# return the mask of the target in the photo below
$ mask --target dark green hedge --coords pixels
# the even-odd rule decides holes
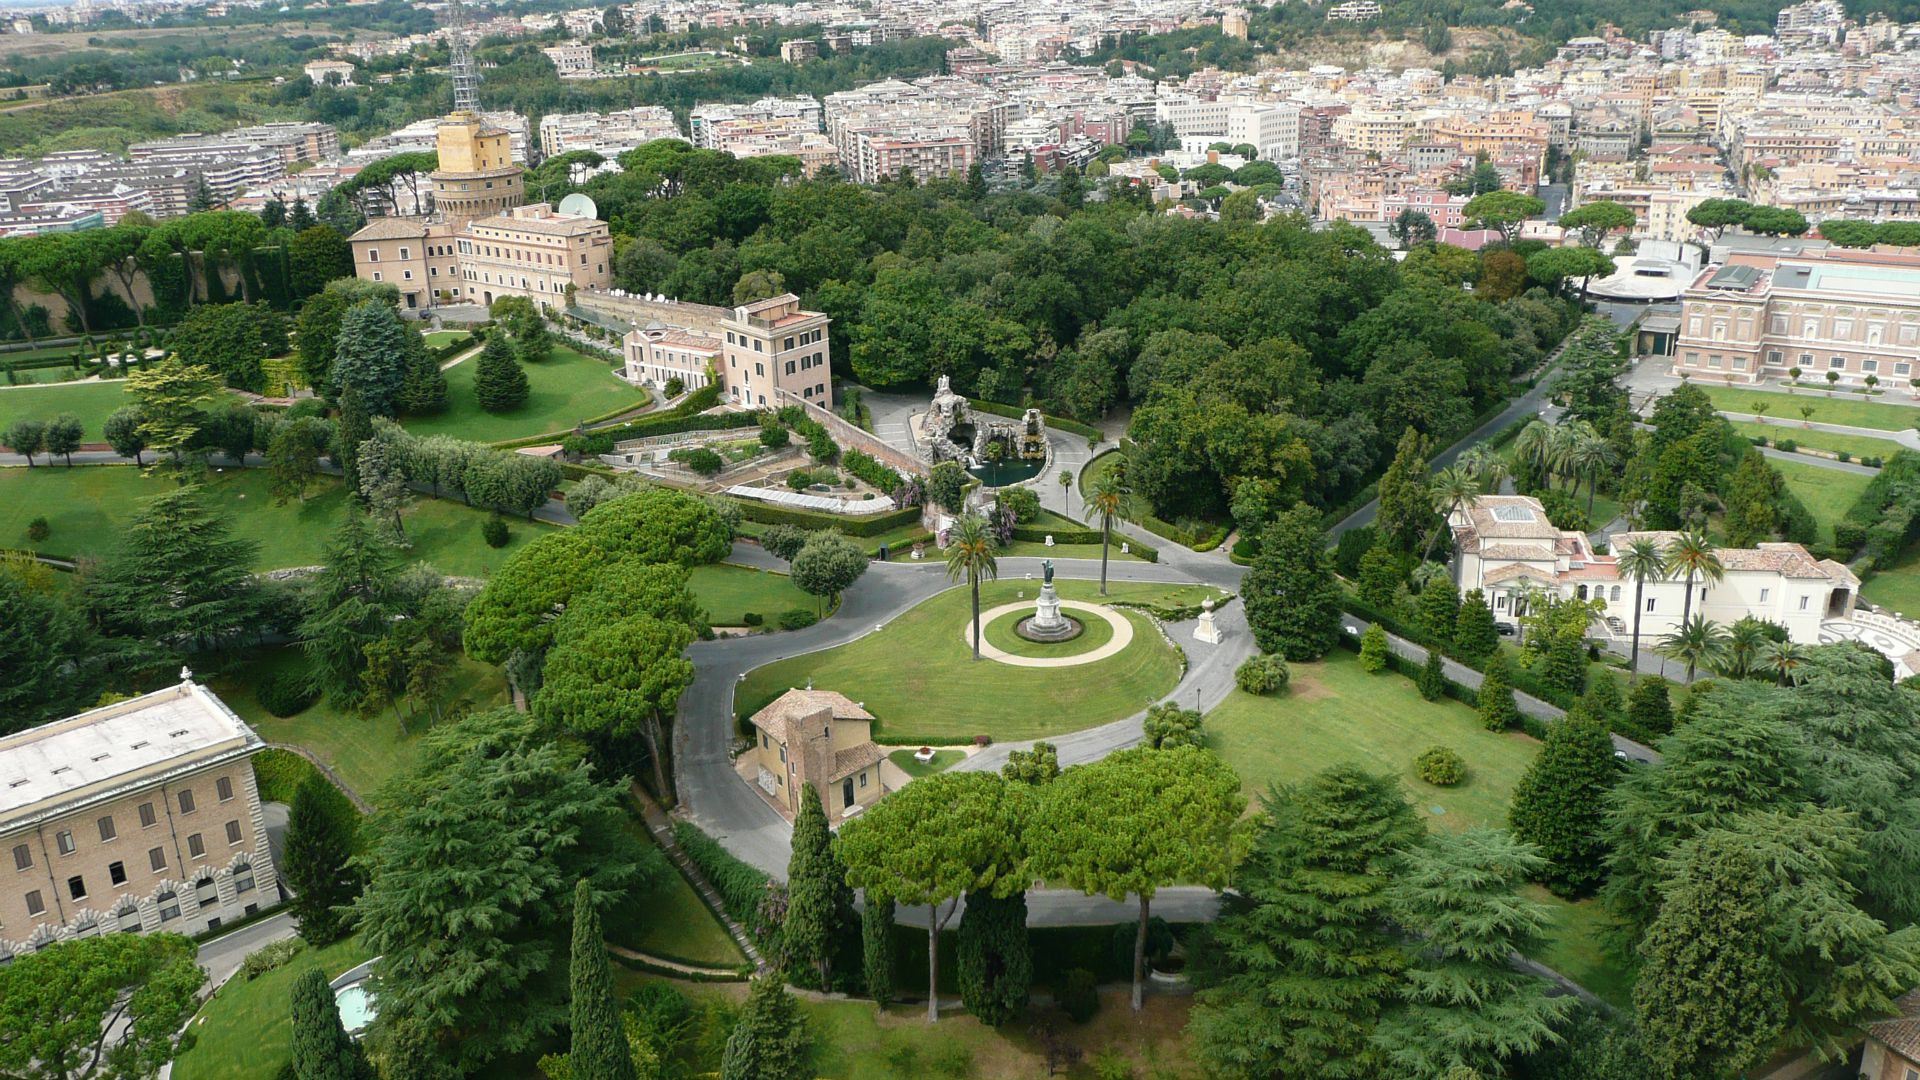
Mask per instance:
[[[1432,639],[1421,629],[1391,614],[1377,611],[1353,594],[1345,594],[1340,604],[1345,612],[1361,620],[1378,624],[1389,633],[1427,648],[1433,647]],[[1540,683],[1531,672],[1515,664],[1509,664],[1512,689],[1565,710],[1572,708],[1576,697]]]
[[[793,509],[752,499],[734,498],[734,502],[740,505],[743,519],[764,524],[788,524],[811,530],[836,529],[850,536],[863,537],[879,535],[916,522],[920,519],[920,509],[912,507],[883,513],[856,517]]]
[[[720,843],[689,822],[676,821],[673,826],[675,838],[682,850],[714,887],[727,914],[757,935],[761,929],[758,919],[760,905],[766,894],[770,876],[731,855]]]

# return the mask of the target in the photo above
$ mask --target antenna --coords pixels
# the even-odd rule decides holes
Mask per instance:
[[[455,111],[478,112],[477,87],[479,81],[470,46],[465,35],[465,12],[459,0],[450,0],[448,7],[448,34],[451,56],[451,66],[454,97]]]

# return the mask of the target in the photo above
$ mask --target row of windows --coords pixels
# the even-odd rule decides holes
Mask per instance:
[[[797,347],[802,347],[822,340],[824,336],[824,329],[815,329],[796,336],[785,337],[783,342],[782,351],[789,351]]]
[[[150,872],[163,873],[169,867],[164,847],[155,847],[148,850]],[[203,833],[194,833],[187,836],[187,847],[190,858],[197,860],[205,857],[206,847]],[[66,880],[71,899],[78,900],[86,898],[88,891],[82,875],[74,875]],[[124,885],[128,879],[124,863],[119,860],[108,864],[109,883],[115,886]],[[229,848],[242,843],[243,835],[238,819],[225,824],[225,834]],[[39,915],[44,909],[40,901],[40,893],[36,890],[27,893],[27,906],[29,915]]]
[[[55,832],[55,846],[62,856],[76,854],[78,846],[72,831],[63,829]],[[13,858],[17,872],[30,869],[34,866],[31,846],[23,843],[13,847]],[[114,841],[118,835],[116,821],[110,814],[97,819],[96,825],[101,843]],[[154,827],[159,819],[153,802],[139,804],[137,812],[142,828]],[[192,788],[183,788],[176,793],[181,815],[190,815],[195,812],[196,803]],[[219,777],[215,783],[217,797],[222,802],[230,801],[235,795],[231,777]],[[230,832],[237,828],[236,822],[229,825]]]
[[[177,893],[171,887],[162,889],[155,897],[162,923],[180,917],[181,911]],[[234,882],[236,895],[252,891],[256,884],[250,863],[243,860],[234,867]],[[212,871],[203,869],[196,883],[198,898],[203,905],[217,899]],[[136,931],[139,927],[136,906],[129,898],[118,911],[122,929]],[[27,913],[31,916],[40,916],[46,912],[45,898],[39,890],[27,891],[24,897]],[[68,878],[67,886],[73,900],[86,899],[87,891],[82,876]],[[109,867],[110,876],[116,885],[125,882],[124,868],[118,862]],[[93,924],[84,924],[76,929],[82,933],[93,928]]]
[[[798,358],[798,370],[803,371],[810,370],[825,363],[824,354],[816,353],[809,356]],[[784,373],[790,376],[796,374],[796,360],[787,360],[785,364]],[[759,365],[755,364],[757,370]]]

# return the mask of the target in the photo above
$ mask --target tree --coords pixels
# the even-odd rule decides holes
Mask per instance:
[[[1474,504],[1482,493],[1479,478],[1470,470],[1451,465],[1433,476],[1429,489],[1429,499],[1437,518],[1427,533],[1427,540],[1420,559],[1424,562],[1431,558],[1433,546],[1443,530],[1448,528],[1453,515]],[[1450,624],[1439,633],[1445,634],[1452,629]]]
[[[1394,613],[1398,605],[1399,594],[1407,579],[1406,561],[1411,557],[1397,553],[1385,532],[1376,532],[1374,542],[1361,559],[1356,572],[1356,591],[1359,598],[1376,611],[1389,614]]]
[[[852,891],[846,884],[846,872],[833,848],[833,839],[819,793],[811,782],[803,785],[793,830],[792,849],[788,866],[787,913],[781,932],[787,963],[816,978],[819,990],[834,989],[834,963],[845,953],[855,920]]]
[[[1629,697],[1628,718],[1638,731],[1654,737],[1662,736],[1672,731],[1674,723],[1668,681],[1655,675],[1635,686]]]
[[[626,17],[622,9],[617,5],[607,7],[602,13],[601,22],[602,32],[609,37],[621,37],[626,35],[627,31]]]
[[[1541,880],[1558,894],[1572,896],[1588,895],[1604,880],[1607,845],[1604,824],[1607,797],[1617,778],[1611,738],[1604,724],[1579,708],[1549,727],[1545,745],[1516,786],[1508,818],[1516,838],[1535,846],[1546,861]]]
[[[409,436],[401,429],[387,420],[375,425],[372,436],[359,444],[355,458],[360,495],[370,515],[390,527],[392,540],[404,547],[408,545],[402,518],[405,511],[414,501],[407,474]]]
[[[1476,694],[1476,708],[1484,727],[1490,731],[1505,731],[1518,724],[1520,717],[1511,684],[1511,676],[1505,654],[1497,650],[1486,659],[1482,682]]]
[[[348,311],[365,301],[376,300],[396,309],[400,301],[397,286],[390,283],[378,283],[350,277],[328,282],[318,293],[310,296],[302,306],[295,324],[298,360],[302,376],[310,386],[323,392],[334,385],[332,371],[343,322]]]
[[[1510,191],[1499,190],[1482,193],[1473,198],[1461,209],[1468,227],[1498,230],[1510,247],[1516,239],[1525,220],[1545,213],[1545,203],[1536,197]]]
[[[255,543],[233,537],[226,521],[209,508],[197,486],[187,486],[144,500],[120,533],[119,542],[87,583],[87,596],[97,624],[110,635],[140,639],[175,654],[229,644],[256,632],[261,599],[251,568],[259,549]]]
[[[1401,990],[1406,957],[1399,939],[1384,922],[1391,909],[1388,891],[1393,865],[1421,836],[1421,825],[1393,779],[1341,763],[1317,773],[1300,784],[1273,788],[1264,798],[1250,852],[1236,871],[1213,935],[1223,970],[1218,983],[1197,993],[1189,1028],[1208,1074],[1242,1078],[1277,1076],[1367,1078],[1384,1075],[1384,1054],[1372,1043],[1377,1022]]]
[[[523,364],[540,364],[550,357],[553,346],[553,337],[544,317],[535,312],[533,316],[520,322],[514,336],[515,356]]]
[[[14,452],[23,456],[27,459],[29,467],[33,467],[33,456],[44,451],[46,444],[46,425],[43,421],[23,418],[14,422],[7,430],[5,440],[7,444]]]
[[[404,325],[396,309],[377,299],[367,299],[353,305],[343,316],[327,385],[329,392],[337,398],[348,386],[358,391],[369,413],[374,416],[391,416],[395,414],[400,390],[406,378],[409,353],[409,335],[417,337]]]
[[[894,1000],[894,955],[893,934],[895,903],[891,898],[869,895],[861,912],[861,933],[864,983],[868,994],[878,1007],[884,1008]]]
[[[1561,215],[1557,222],[1561,227],[1578,234],[1582,243],[1589,248],[1599,249],[1608,235],[1618,231],[1632,228],[1638,220],[1633,210],[1617,202],[1606,200],[1595,200],[1584,204]]]
[[[837,598],[863,575],[869,565],[866,553],[849,538],[837,530],[825,529],[813,533],[791,558],[791,582],[802,591],[820,598]]]
[[[123,406],[108,416],[103,425],[104,438],[117,454],[123,457],[134,456],[137,466],[144,466],[142,455],[147,445],[140,432],[143,418],[138,406]]]
[[[403,414],[414,416],[431,414],[443,411],[447,405],[448,389],[446,378],[433,354],[426,347],[424,338],[416,336],[408,340],[407,358],[404,376],[395,399],[397,410]]]
[[[971,594],[973,641],[973,660],[979,660],[982,631],[980,619],[980,583],[982,579],[997,580],[997,563],[993,554],[995,545],[984,520],[976,514],[961,517],[951,532],[946,555],[948,580],[966,580]]]
[[[1759,452],[1751,452],[1743,455],[1728,482],[1724,501],[1726,509],[1724,524],[1730,546],[1745,548],[1773,538],[1781,525],[1780,500],[1786,489],[1784,480]]]
[[[91,1078],[150,1077],[173,1058],[180,1032],[199,1004],[198,993],[207,977],[194,961],[196,947],[177,934],[115,934],[70,940],[19,955],[0,972],[0,1072],[30,1080],[87,1080]],[[109,1031],[124,1031],[119,1043],[107,1048],[103,1034]]]
[[[206,304],[191,309],[168,334],[167,345],[186,364],[206,366],[219,374],[228,387],[258,392],[265,388],[262,360],[285,353],[289,345],[289,320],[263,303]]]
[[[1156,750],[1143,747],[1120,751],[1094,763],[1069,769],[1043,788],[1038,827],[1029,831],[1033,875],[1121,902],[1130,894],[1137,898],[1139,913],[1134,945],[1132,1003],[1136,1012],[1143,1007],[1146,947],[1151,901],[1159,887],[1180,883],[1224,887],[1230,866],[1228,836],[1245,805],[1235,773],[1212,752],[1192,746]]]
[[[278,505],[285,503],[290,496],[304,502],[308,490],[320,473],[320,459],[332,437],[332,432],[326,422],[316,417],[301,417],[281,425],[268,445],[266,455],[270,491]]]
[[[205,415],[198,406],[212,397],[219,387],[219,382],[212,370],[202,366],[184,364],[176,354],[159,364],[130,372],[127,377],[128,390],[135,398],[142,417],[138,430],[147,447],[168,458],[175,474],[186,472],[189,453],[195,442]]]
[[[341,706],[358,707],[365,702],[369,646],[391,637],[396,619],[408,614],[401,576],[403,561],[400,550],[379,533],[364,515],[349,511],[325,543],[322,570],[311,579],[298,632],[314,686]]]
[[[573,928],[569,969],[571,1046],[568,1061],[575,1077],[597,1080],[635,1080],[634,1063],[615,998],[600,918],[591,884],[584,878],[577,883],[573,896]]]
[[[78,417],[70,413],[61,413],[46,424],[44,432],[44,448],[49,457],[59,455],[65,458],[68,468],[72,467],[71,454],[81,446],[85,432],[84,426]]]
[[[1755,206],[1745,215],[1741,223],[1747,230],[1760,235],[1787,236],[1799,236],[1808,231],[1810,225],[1806,218],[1798,211],[1786,208],[1765,206]]]
[[[1102,552],[1101,561],[1100,595],[1107,596],[1108,563],[1113,522],[1127,518],[1131,497],[1120,470],[1110,468],[1096,478],[1084,504],[1100,519]]]
[[[1444,657],[1438,648],[1427,648],[1427,655],[1416,683],[1422,698],[1428,701],[1438,701],[1445,696],[1447,679],[1444,668]]]
[[[286,225],[297,234],[313,226],[316,222],[311,210],[301,195],[295,201],[290,209]]]
[[[1403,432],[1393,460],[1380,480],[1377,528],[1395,550],[1404,553],[1412,552],[1422,537],[1444,525],[1436,522],[1426,457],[1428,440],[1416,430],[1410,427]]]
[[[1009,753],[1007,762],[1002,766],[1001,775],[1007,780],[1038,787],[1047,784],[1061,775],[1056,746],[1050,743],[1041,741],[1033,743],[1030,750],[1014,750]]]
[[[955,462],[943,462],[932,469],[927,480],[927,499],[936,506],[957,514],[964,510],[964,496],[968,476],[964,468]]]
[[[303,971],[296,979],[291,992],[292,1008],[291,1067],[296,1080],[372,1080],[374,1074],[360,1046],[344,1029],[336,999],[323,969],[316,967]]]
[[[1702,616],[1696,616],[1660,640],[1659,649],[1665,656],[1686,663],[1686,681],[1692,682],[1697,668],[1703,666],[1717,670],[1727,658],[1730,642],[1728,631],[1717,623]]]
[[[1401,1076],[1450,1077],[1463,1068],[1477,1076],[1500,1077],[1511,1060],[1557,1041],[1556,1027],[1570,1015],[1575,999],[1548,995],[1549,983],[1514,968],[1511,958],[1532,952],[1550,921],[1545,907],[1516,896],[1516,890],[1543,865],[1538,854],[1503,831],[1478,826],[1464,832],[1435,834],[1409,851],[1387,894],[1392,917],[1419,945],[1408,969],[1404,1004],[1381,1020],[1373,1042]]]
[[[94,704],[102,686],[97,641],[82,615],[52,590],[51,582],[40,588],[0,560],[0,625],[8,629],[0,638],[0,717],[6,717],[0,735],[76,713]]]
[[[1685,588],[1683,599],[1683,624],[1690,619],[1696,577],[1712,584],[1724,579],[1724,568],[1707,536],[1701,530],[1686,531],[1672,540],[1664,551],[1666,572],[1668,576],[1684,576]]]
[[[1629,667],[1630,681],[1636,681],[1638,676],[1638,661],[1641,632],[1641,619],[1644,609],[1643,594],[1646,581],[1666,578],[1671,570],[1666,551],[1652,538],[1641,536],[1630,539],[1617,555],[1617,573],[1634,581],[1634,593],[1630,660]]]
[[[837,849],[848,870],[848,883],[864,890],[869,906],[878,899],[931,907],[928,946],[929,973],[927,1018],[930,1024],[938,1019],[938,934],[946,928],[964,894],[982,892],[1003,896],[1025,891],[1032,879],[1026,871],[1023,845],[1026,803],[1024,786],[1009,785],[995,774],[946,772],[923,778],[895,792],[841,828]]]
[[[1442,648],[1451,647],[1454,633],[1460,614],[1460,599],[1451,577],[1441,574],[1433,577],[1422,590],[1419,597],[1419,616],[1422,626]]]
[[[318,948],[345,937],[344,916],[364,884],[358,870],[350,866],[359,827],[359,813],[339,790],[316,770],[299,785],[289,811],[283,872],[295,895],[289,905],[299,921],[301,937]]]
[[[668,803],[674,799],[668,766],[665,728],[675,713],[680,696],[693,681],[693,664],[680,655],[695,635],[687,625],[637,613],[621,620],[564,619],[541,675],[542,686],[533,703],[534,714],[548,724],[605,743],[638,734],[647,742],[657,796]]]
[[[1482,590],[1476,588],[1468,591],[1459,606],[1452,637],[1453,648],[1456,655],[1471,666],[1479,666],[1498,651],[1498,635],[1493,615]]]
[[[767,975],[754,980],[739,1017],[726,1042],[719,1074],[721,1080],[809,1080],[814,1075],[810,1063],[811,1040],[798,1005],[777,976]]]
[[[1578,278],[1580,282],[1579,298],[1585,300],[1587,284],[1593,276],[1605,276],[1614,273],[1616,266],[1611,258],[1595,248],[1576,246],[1544,249],[1533,253],[1526,260],[1529,278],[1555,292],[1565,291],[1567,281]]]
[[[288,245],[289,290],[297,299],[319,294],[332,280],[354,276],[351,245],[342,234],[329,226],[311,224],[304,228],[298,228]],[[296,203],[295,210],[299,210],[303,204]]]
[[[767,527],[760,537],[761,548],[775,557],[791,563],[810,537],[810,533],[796,526],[784,524],[775,524]]]
[[[432,729],[423,740],[420,764],[393,782],[366,824],[370,839],[360,861],[369,884],[354,908],[365,946],[381,955],[381,1024],[418,1030],[425,1052],[468,1073],[504,1055],[526,1051],[562,1028],[569,1020],[564,980],[546,976],[563,962],[573,894],[584,878],[594,905],[604,908],[666,871],[659,853],[640,846],[626,826],[623,784],[595,782],[586,766],[561,745],[539,739],[529,719],[510,710],[496,710]]]
[[[1362,635],[1358,661],[1363,671],[1373,675],[1386,668],[1390,654],[1390,644],[1385,630],[1377,623],[1372,623]]]
[[[997,1027],[1018,1015],[1028,1005],[1034,969],[1027,934],[1027,904],[1024,892],[997,898],[991,891],[969,892],[957,943],[958,980],[963,1004],[981,1023]]]
[[[1317,513],[1304,503],[1278,516],[1262,536],[1259,551],[1242,585],[1246,614],[1257,644],[1263,652],[1279,654],[1290,662],[1316,660],[1334,646],[1340,632],[1339,591],[1326,553]]]
[[[1747,216],[1753,209],[1752,205],[1742,200],[1731,198],[1711,198],[1697,203],[1687,211],[1686,217],[1688,222],[1700,228],[1706,245],[1710,247],[1727,227],[1742,224]]]
[[[1407,207],[1401,210],[1388,226],[1388,235],[1397,242],[1402,250],[1408,250],[1419,245],[1437,240],[1438,230],[1432,218],[1424,212]]]
[[[477,363],[474,385],[476,397],[481,407],[490,412],[509,412],[524,406],[530,391],[529,382],[504,334],[489,334]]]

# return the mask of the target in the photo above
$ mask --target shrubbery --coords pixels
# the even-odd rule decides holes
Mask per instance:
[[[840,462],[850,474],[884,494],[892,496],[905,481],[899,472],[884,464],[865,452],[856,449],[846,451]]]
[[[1237,686],[1243,691],[1251,694],[1262,695],[1276,693],[1287,688],[1290,676],[1289,669],[1282,658],[1271,654],[1260,654],[1252,657],[1242,663],[1236,671],[1235,678]]]
[[[1092,971],[1082,968],[1075,968],[1066,972],[1058,997],[1058,1005],[1075,1023],[1085,1023],[1097,1013],[1100,1006],[1095,976]]]
[[[813,625],[818,621],[818,617],[812,610],[800,608],[785,610],[779,616],[779,624],[783,630],[797,630]]]
[[[510,536],[509,528],[504,518],[497,513],[488,517],[481,525],[481,534],[484,541],[489,547],[497,549],[503,547],[509,542]]]
[[[1450,787],[1462,782],[1466,775],[1466,764],[1458,753],[1448,747],[1436,745],[1425,750],[1415,760],[1416,775],[1422,780],[1437,787]]]
[[[313,705],[320,695],[304,667],[289,667],[277,670],[267,677],[256,689],[256,696],[262,706],[273,716],[283,718],[297,715]]]
[[[747,928],[759,939],[773,928],[763,924],[762,902],[768,894],[769,875],[734,857],[716,841],[691,823],[679,821],[673,825],[675,838],[682,850],[714,887],[727,914]]]
[[[239,970],[239,974],[250,981],[282,966],[307,946],[306,942],[297,937],[274,942],[260,948],[247,955]]]
[[[710,477],[718,474],[725,466],[725,460],[717,452],[705,447],[675,449],[669,453],[669,460],[676,462],[701,475]]]

